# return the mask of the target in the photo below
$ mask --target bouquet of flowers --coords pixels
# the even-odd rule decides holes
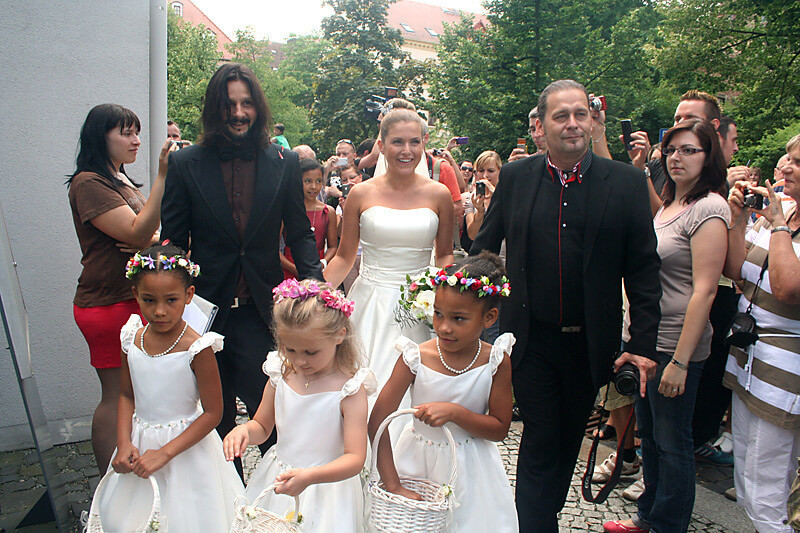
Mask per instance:
[[[400,286],[400,297],[395,312],[395,321],[405,328],[412,327],[418,324],[424,324],[432,329],[433,309],[436,285],[432,279],[439,268],[430,267],[413,277],[409,275],[406,276],[406,283]]]

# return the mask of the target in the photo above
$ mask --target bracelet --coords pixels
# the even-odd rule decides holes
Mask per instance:
[[[323,269],[327,267],[328,261],[323,258],[322,258],[319,260],[322,265]]]
[[[683,370],[687,370],[688,369],[688,365],[684,363],[680,362],[680,361],[673,357],[670,361],[670,363],[674,364],[674,365]]]
[[[772,227],[771,233],[773,234],[775,233],[784,231],[791,234],[791,229],[786,225],[781,225],[773,228]]]

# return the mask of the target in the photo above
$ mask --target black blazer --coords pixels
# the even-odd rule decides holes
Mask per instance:
[[[660,311],[661,290],[659,277],[660,261],[656,249],[656,241],[644,173],[628,165],[595,156],[584,180],[589,189],[583,249],[585,325],[593,382],[598,387],[608,382],[615,353],[619,350],[623,315],[621,285],[623,278],[631,310],[630,340],[628,351],[654,359]],[[483,224],[471,249],[472,255],[486,249],[497,253],[503,238],[507,243],[507,270],[511,285],[511,296],[503,303],[500,330],[513,332],[518,340],[512,355],[512,364],[515,368],[537,340],[527,338],[530,321],[528,294],[537,288],[528,286],[529,269],[535,269],[537,265],[528,264],[528,233],[532,229],[530,218],[545,168],[545,155],[512,162],[502,167],[498,187],[494,193]],[[543,250],[538,256],[542,262],[554,260],[556,250]]]
[[[272,289],[284,279],[278,255],[281,223],[284,222],[286,243],[290,247],[300,277],[322,278],[321,267],[315,241],[305,209],[297,154],[271,144],[257,151],[256,169],[257,173],[252,210],[242,239],[235,227],[216,149],[195,144],[170,155],[164,196],[162,202],[162,236],[185,250],[191,249],[191,259],[201,266],[201,274],[195,281],[197,293],[220,307],[212,329],[221,331],[233,300],[241,271],[261,316],[268,325],[271,321]]]

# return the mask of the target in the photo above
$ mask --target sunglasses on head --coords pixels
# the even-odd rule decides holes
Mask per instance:
[[[349,144],[355,148],[355,146],[353,142],[351,140],[347,139],[341,139],[335,144],[339,145],[338,144],[346,143]]]

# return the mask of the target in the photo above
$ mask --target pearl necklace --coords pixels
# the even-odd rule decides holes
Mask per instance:
[[[460,370],[457,370],[448,365],[445,361],[440,346],[438,336],[436,339],[436,345],[439,358],[443,366],[448,370],[456,374],[462,374],[471,369],[476,362],[481,352],[482,348],[482,343],[479,339],[478,345],[478,349],[472,361],[464,368]]]
[[[149,328],[150,322],[146,325],[142,334],[141,341],[141,349],[146,356],[153,357],[159,357],[163,356],[167,354],[174,349],[182,338],[188,326],[188,322],[185,322],[183,329],[180,334],[172,345],[166,350],[158,354],[152,355],[147,352],[144,347],[144,336]]]

